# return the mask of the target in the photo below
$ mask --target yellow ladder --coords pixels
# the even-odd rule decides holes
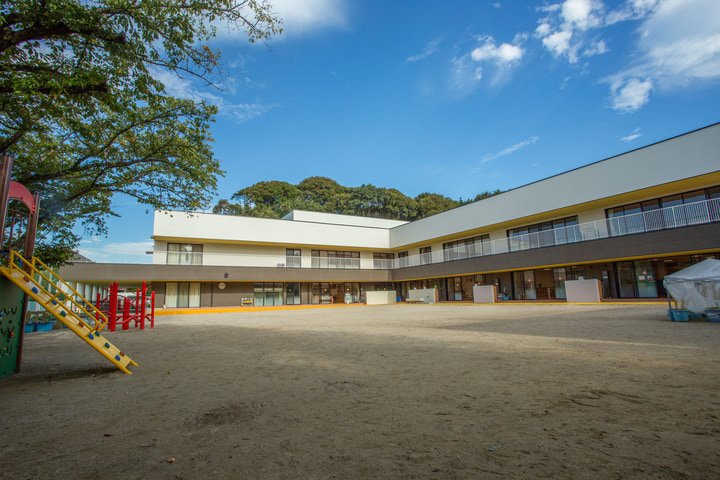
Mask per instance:
[[[127,367],[131,364],[137,366],[138,364],[132,360],[121,350],[113,345],[100,333],[107,323],[107,317],[82,296],[72,287],[37,258],[28,261],[16,252],[11,251],[7,267],[0,267],[0,272],[10,280],[87,343],[121,370],[126,373],[131,374]]]

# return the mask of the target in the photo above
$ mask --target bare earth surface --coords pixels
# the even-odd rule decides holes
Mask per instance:
[[[27,334],[22,373],[0,381],[0,479],[523,479],[534,478],[573,479],[720,478],[720,324],[668,322],[662,306],[482,305],[399,305],[165,316],[157,318],[154,330],[115,332],[107,336],[141,365],[126,376],[68,331]]]

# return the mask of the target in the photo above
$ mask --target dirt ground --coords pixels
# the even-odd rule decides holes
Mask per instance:
[[[141,365],[124,375],[67,330],[27,335],[22,373],[0,381],[0,479],[529,479],[573,479],[720,478],[720,324],[668,322],[662,306],[579,306],[561,305],[399,305],[160,316],[153,330],[108,333],[108,337]]]

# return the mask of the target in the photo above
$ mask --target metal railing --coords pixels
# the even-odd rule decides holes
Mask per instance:
[[[581,242],[709,223],[720,221],[720,198],[588,222],[539,232],[462,245],[447,249],[392,259],[316,257],[288,257],[284,253],[276,255],[233,254],[227,253],[194,253],[179,265],[230,266],[277,268],[369,269],[376,270],[397,269],[540,248]],[[131,263],[153,263],[153,257],[165,265],[168,252],[156,251],[151,255],[136,255],[132,259],[143,259]]]

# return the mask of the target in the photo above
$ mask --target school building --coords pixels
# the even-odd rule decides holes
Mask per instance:
[[[251,305],[287,305],[362,302],[367,291],[387,290],[404,299],[413,288],[436,288],[440,302],[473,301],[473,285],[496,285],[500,300],[564,300],[566,280],[595,278],[601,281],[603,298],[664,298],[663,277],[708,257],[720,258],[720,123],[538,181],[465,206],[411,222],[300,211],[294,211],[281,219],[157,211],[154,218],[152,264],[76,264],[62,268],[62,277],[90,283],[150,281],[160,304],[170,308]]]

